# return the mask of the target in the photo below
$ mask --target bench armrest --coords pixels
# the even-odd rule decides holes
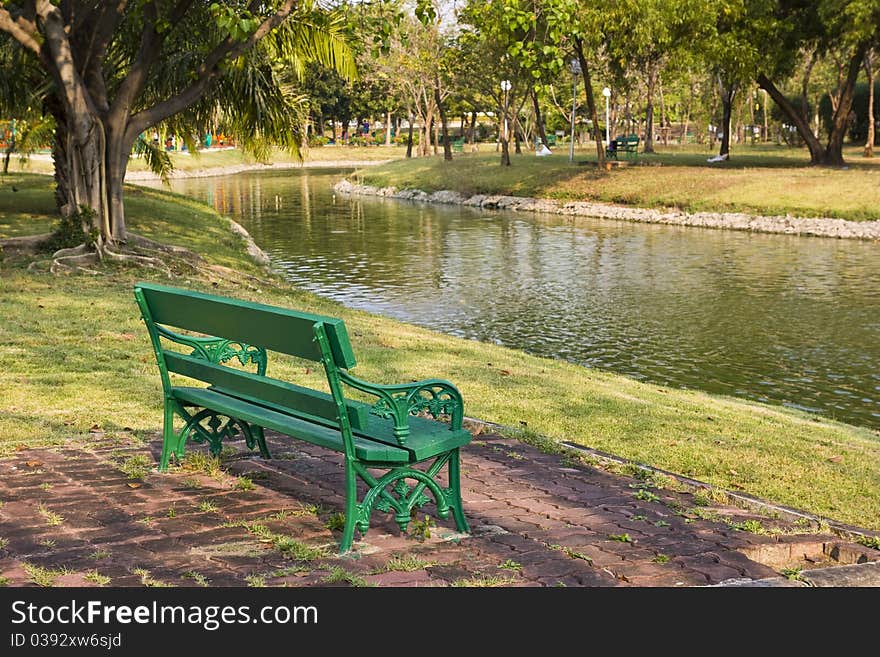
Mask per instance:
[[[238,341],[210,336],[202,337],[186,335],[172,331],[161,325],[155,325],[155,329],[159,335],[173,342],[192,348],[191,356],[204,359],[212,363],[221,364],[236,358],[243,367],[252,362],[256,367],[258,375],[265,375],[267,364],[267,354],[265,349]]]
[[[412,383],[387,385],[375,384],[357,378],[343,370],[339,370],[340,380],[353,388],[377,397],[378,401],[371,408],[371,413],[383,418],[392,418],[394,422],[394,435],[402,445],[410,432],[408,421],[409,415],[425,411],[436,419],[443,415],[450,416],[450,430],[461,430],[464,412],[462,396],[458,389],[448,381],[440,379],[428,379]]]

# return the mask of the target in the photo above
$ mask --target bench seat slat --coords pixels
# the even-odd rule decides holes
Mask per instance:
[[[341,452],[345,452],[340,430],[322,425],[214,391],[203,388],[183,387],[172,387],[171,392],[172,396],[179,401],[211,409],[254,424],[321,446]],[[398,463],[411,463],[410,453],[402,448],[356,436],[354,440],[355,455],[358,459],[369,462]]]
[[[402,448],[408,450],[412,455],[414,461],[420,461],[455,448],[463,446],[469,443],[472,437],[469,431],[463,428],[453,432],[447,424],[428,419],[409,415],[408,422],[411,432]],[[393,420],[370,415],[364,429],[353,429],[354,436],[361,436],[392,445],[398,444],[393,432]]]
[[[411,415],[408,419],[411,432],[404,445],[400,446],[394,434],[394,425],[392,419],[386,419],[370,414],[370,406],[366,403],[348,400],[349,415],[358,417],[359,425],[352,424],[353,435],[407,450],[414,462],[430,458],[446,451],[468,444],[473,437],[467,429],[451,431],[447,424]],[[285,413],[298,414],[297,409],[287,409],[281,406],[268,403],[258,398],[246,398],[235,391],[217,388],[218,392],[240,398],[255,404],[265,406]]]
[[[330,394],[241,370],[211,363],[203,359],[166,350],[162,352],[169,371],[208,383],[221,392],[287,413],[301,416],[338,429],[337,406]],[[368,422],[369,410],[365,405],[347,402],[348,415],[353,428],[364,428]]]

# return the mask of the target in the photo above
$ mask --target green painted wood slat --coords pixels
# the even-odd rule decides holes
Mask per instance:
[[[209,408],[256,425],[277,431],[308,442],[340,452],[345,452],[342,437],[338,429],[319,424],[246,401],[203,388],[173,387],[171,393],[175,399],[198,406]],[[384,463],[411,463],[411,456],[407,450],[380,442],[354,437],[355,457],[365,462]]]
[[[141,289],[155,323],[243,342],[275,351],[315,361],[321,361],[321,352],[314,338],[313,325],[318,322],[324,325],[336,365],[348,369],[357,364],[343,321],[338,319],[181,289],[145,283],[137,283],[135,287]]]
[[[269,407],[273,405],[283,412],[312,419],[323,424],[339,428],[336,402],[330,394],[249,372],[211,363],[203,359],[163,349],[164,360],[169,371],[210,384],[223,393]],[[349,419],[353,428],[360,429],[366,428],[369,417],[369,408],[364,404],[346,403]]]

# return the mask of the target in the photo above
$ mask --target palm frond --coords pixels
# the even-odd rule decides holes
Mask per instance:
[[[157,175],[164,184],[168,185],[170,181],[170,175],[174,168],[170,157],[163,147],[161,143],[156,144],[140,135],[135,142],[134,152],[135,156],[143,157],[146,164],[150,171]]]

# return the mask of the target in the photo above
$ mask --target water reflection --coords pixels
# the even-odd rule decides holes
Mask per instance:
[[[341,172],[297,170],[175,181],[175,190],[207,201],[245,226],[288,279],[302,287],[353,306],[469,338],[493,342],[673,386],[688,387],[796,406],[857,424],[880,426],[880,246],[868,243],[659,226],[495,212],[376,199],[351,200],[333,195],[332,184]]]

